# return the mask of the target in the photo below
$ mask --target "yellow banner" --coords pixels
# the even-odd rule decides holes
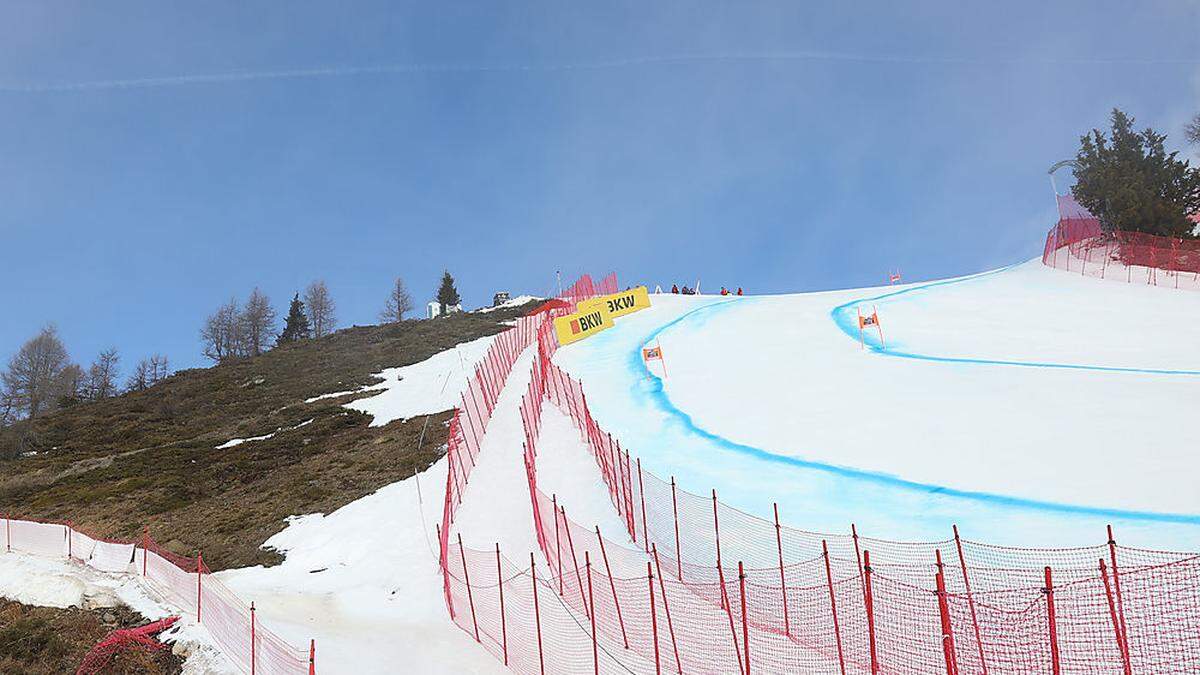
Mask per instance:
[[[612,316],[604,303],[585,308],[581,307],[576,313],[560,317],[554,318],[554,325],[559,344],[564,345],[583,339],[613,326]]]
[[[580,311],[600,305],[605,305],[613,318],[621,317],[651,306],[648,291],[644,285],[631,289],[585,301],[579,304]]]

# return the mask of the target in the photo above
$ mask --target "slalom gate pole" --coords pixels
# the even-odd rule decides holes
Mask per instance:
[[[881,345],[881,349],[886,349],[886,345],[884,339],[882,331],[881,321],[879,319],[877,310],[875,305],[872,305],[873,311],[873,315],[875,318],[875,323],[880,337]]]
[[[309,675],[316,675],[315,662],[315,639],[310,639],[309,662]]]
[[[877,653],[871,577],[872,573],[870,562],[869,551],[863,551],[863,569],[865,592],[865,605],[867,616],[870,655],[871,659],[871,674],[876,675],[879,671],[879,665]]]
[[[961,541],[958,530],[957,525],[952,526],[958,556],[963,577],[964,586],[967,597],[980,663],[982,675],[988,675],[988,671],[981,634],[978,622],[976,609],[971,588]]]
[[[473,594],[469,579],[468,567],[466,562],[465,553],[462,540],[461,533],[458,533],[458,542],[464,575],[464,581],[467,591],[475,638],[478,644],[480,641],[477,620],[473,600]]]
[[[1130,653],[1127,628],[1125,617],[1116,551],[1116,544],[1111,524],[1107,528],[1113,582],[1116,595],[1117,614],[1120,626],[1120,637],[1123,657],[1126,661],[1130,661]]]
[[[535,621],[538,647],[540,671],[542,675],[545,675],[544,653],[540,620],[540,607],[538,599],[537,586],[536,565],[533,551],[530,552],[531,570],[531,576],[535,613]]]
[[[856,556],[856,561],[858,566],[860,583],[865,603],[867,594],[864,575],[864,566],[863,559],[860,548],[859,539],[856,529],[856,525],[852,523],[851,528],[852,537],[854,544]]]
[[[653,586],[653,576],[651,566],[651,562],[647,560],[647,574],[649,597],[649,603],[655,662],[655,669],[656,675],[661,675],[661,665],[660,660],[656,613]]]
[[[740,598],[742,627],[745,661],[745,675],[750,675],[750,652],[748,634],[748,623],[746,599],[745,584],[745,577],[743,562],[739,561],[738,565]]]
[[[578,561],[574,547],[570,530],[570,522],[565,515],[565,509],[560,504],[559,508],[562,516],[563,528],[567,534],[568,546],[570,550],[579,589],[582,604],[584,605],[585,615],[591,616],[591,607],[584,595],[583,580],[579,568]]]
[[[725,583],[722,564],[719,531],[717,500],[715,487],[712,492],[714,523],[714,527],[716,546],[716,557],[720,583],[722,587],[721,602],[724,609],[727,605],[725,589]]]
[[[935,576],[935,584],[940,616],[941,643],[946,671],[946,675],[954,675],[958,673],[953,633],[943,571],[940,566]]]
[[[1061,670],[1054,599],[1054,593],[1051,568],[1047,565],[1044,569],[1045,583],[1044,592],[1046,596],[1046,602],[1049,636],[1051,652],[1052,671],[1053,675],[1060,675]]]
[[[598,526],[596,526],[595,530],[599,545],[602,553],[602,557],[606,568],[606,576],[608,577],[619,624],[621,628],[624,646],[628,650],[629,645],[626,631],[621,612],[614,582],[604,546],[604,542]]]
[[[1132,675],[1131,663],[1123,645],[1119,622],[1116,612],[1114,598],[1104,559],[1100,557],[1099,562],[1100,575],[1103,581],[1110,618],[1112,625],[1118,651],[1121,655],[1122,659],[1124,675]]]
[[[256,675],[256,614],[255,603],[252,601],[250,605],[250,626],[251,630],[250,645],[250,659],[251,675]]]
[[[598,654],[596,628],[596,612],[593,611],[590,616],[591,622],[591,631],[594,671],[594,675],[598,675]],[[589,604],[594,607],[594,602],[591,569],[590,556],[589,552],[585,549],[585,565],[587,580]]]
[[[841,675],[846,675],[844,652],[840,632],[840,626],[837,612],[836,599],[832,579],[831,567],[828,549],[826,541],[822,539],[822,546],[826,572],[828,589],[829,593],[835,638]]]
[[[862,322],[861,308],[855,307],[858,315],[858,327],[860,335],[860,348],[865,350],[865,339]]]
[[[643,545],[645,552],[649,553],[649,547],[647,521],[646,515],[644,486],[640,461],[640,456],[636,461],[638,474],[639,488],[639,496],[641,505],[643,533]]]
[[[677,578],[682,582],[682,553],[680,549],[680,539],[679,532],[678,513],[676,495],[676,483],[673,474],[671,478],[672,501],[675,541],[675,550],[677,565]]]
[[[660,592],[664,606],[664,613],[665,613],[678,673],[682,674],[682,667],[674,629],[672,620],[659,557],[657,551],[656,546],[652,545],[655,568],[659,581]]]
[[[667,373],[667,368],[665,364],[665,356],[661,348],[660,342],[656,337],[656,345],[658,349],[659,355],[659,359],[662,365],[663,373],[663,379],[666,380],[668,376]]]
[[[775,522],[775,529],[777,537],[777,548],[779,556],[779,568],[781,583],[781,588],[785,629],[785,636],[790,638],[790,622],[787,599],[787,591],[781,540],[781,528],[779,520],[778,509],[777,503],[773,503],[773,507]]]
[[[502,577],[500,548],[498,542],[496,544],[496,554],[497,576],[499,593],[500,615],[501,619],[503,660],[505,666],[508,665],[507,634],[505,605],[504,594],[504,581]]]
[[[556,549],[558,588],[558,592],[561,598],[563,592],[561,550],[561,534],[558,508],[555,495],[552,495],[552,508],[555,522],[556,534],[555,541]]]
[[[197,623],[201,623],[201,610],[202,588],[202,571],[203,567],[202,558],[202,552],[198,550],[197,559]]]

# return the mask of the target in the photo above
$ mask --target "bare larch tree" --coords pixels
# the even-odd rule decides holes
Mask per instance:
[[[305,291],[304,296],[305,307],[313,337],[319,338],[332,333],[336,325],[335,306],[326,286],[324,280],[318,280],[311,283]]]
[[[94,400],[100,400],[114,396],[117,392],[116,382],[118,375],[119,355],[116,348],[110,348],[100,353],[90,366],[87,377],[87,398]]]
[[[256,287],[251,293],[241,314],[241,318],[248,356],[257,356],[270,349],[271,343],[275,340],[276,322],[276,312],[271,306],[269,298]]]
[[[244,341],[242,330],[241,314],[236,298],[228,302],[207,318],[201,332],[204,355],[215,362],[224,362],[244,355]]]
[[[402,321],[406,313],[412,311],[413,307],[412,300],[401,277],[397,277],[389,294],[383,310],[380,314],[380,320],[384,323],[393,323]]]
[[[69,356],[54,326],[50,325],[42,329],[37,336],[27,341],[11,359],[0,379],[18,414],[34,418],[55,408],[65,382],[63,374],[69,365]]]

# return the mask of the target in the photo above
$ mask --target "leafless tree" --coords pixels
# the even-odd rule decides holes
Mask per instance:
[[[311,329],[315,338],[322,337],[333,332],[336,324],[334,303],[323,280],[318,280],[311,283],[304,292],[304,302]]]
[[[0,382],[0,428],[8,426],[15,422],[18,417],[18,407],[16,397],[12,394]]]
[[[149,365],[150,381],[151,385],[155,384],[169,377],[170,373],[168,356],[160,354],[154,354],[149,359]]]
[[[401,277],[397,277],[387,299],[384,310],[380,314],[380,320],[385,323],[395,323],[403,320],[405,314],[413,310],[412,300]]]
[[[143,391],[153,386],[170,375],[168,359],[165,355],[155,354],[148,358],[141,359],[136,365],[126,384],[126,391]]]
[[[1193,119],[1185,128],[1185,135],[1190,142],[1196,144],[1200,144],[1200,112]]]
[[[204,355],[215,362],[223,362],[244,355],[244,342],[240,309],[235,298],[230,300],[207,318],[201,332],[201,337],[204,347]]]
[[[119,356],[116,348],[110,348],[100,353],[91,365],[87,374],[86,395],[90,400],[99,400],[110,397],[116,394],[116,382],[118,375]]]
[[[248,356],[256,356],[268,350],[275,337],[276,325],[276,311],[271,307],[269,298],[256,287],[249,297],[241,314],[242,332],[245,340],[246,352]]]
[[[66,349],[58,335],[56,327],[49,325],[41,330],[39,334],[25,343],[9,362],[7,370],[1,375],[0,379],[18,414],[34,418],[55,408],[64,383],[63,372],[70,364]]]

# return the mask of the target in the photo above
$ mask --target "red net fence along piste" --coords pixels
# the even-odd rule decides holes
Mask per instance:
[[[1099,220],[1068,194],[1057,197],[1060,220],[1048,233],[1043,254],[1043,263],[1048,266],[1098,278],[1200,291],[1200,239],[1185,240],[1126,231],[1103,232]]]
[[[513,328],[520,345],[536,347],[532,376],[519,409],[524,426],[524,461],[540,555],[511,559],[497,547],[476,551],[449,534],[454,503],[449,496],[441,533],[443,573],[449,613],[460,627],[513,670],[524,673],[626,672],[793,673],[1129,673],[1200,672],[1200,558],[1195,554],[1137,549],[1118,545],[1111,535],[1096,546],[1056,549],[1002,547],[965,539],[954,529],[943,542],[899,542],[849,534],[824,534],[783,526],[776,511],[766,520],[721,503],[715,491],[700,495],[652,473],[591,417],[583,386],[550,361],[557,346],[549,318],[574,303],[567,302],[531,316],[532,324]],[[546,495],[537,485],[537,456],[544,403],[569,416],[592,457],[598,474],[625,531],[612,533],[570,519],[570,495]],[[459,450],[449,461],[472,463],[478,451],[477,438],[471,451]],[[461,491],[450,478],[447,493],[461,500]]]
[[[118,629],[107,635],[91,649],[85,656],[75,675],[97,675],[105,671],[117,655],[133,652],[154,653],[168,648],[156,639],[157,635],[170,627],[180,619],[177,615],[134,628]]]
[[[216,645],[240,671],[254,675],[315,673],[315,641],[305,648],[297,648],[260,623],[253,603],[247,604],[210,573],[200,553],[194,558],[176,555],[160,547],[146,531],[140,542],[127,542],[93,537],[69,523],[51,522],[4,517],[0,534],[5,551],[54,558],[63,558],[102,572],[127,574],[139,578],[165,601],[206,628]]]

